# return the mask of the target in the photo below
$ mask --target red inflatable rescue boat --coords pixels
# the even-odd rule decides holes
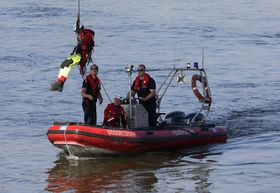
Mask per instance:
[[[108,128],[100,126],[92,126],[76,123],[54,123],[54,125],[49,128],[47,134],[50,141],[53,144],[57,147],[63,149],[67,152],[70,152],[74,155],[86,155],[103,154],[136,153],[154,151],[164,151],[174,149],[180,149],[192,146],[203,145],[211,143],[225,142],[227,137],[225,130],[222,128],[211,125],[204,125],[200,127],[175,127],[169,128],[165,127],[152,129],[153,128],[139,128],[126,130],[118,128]]]
[[[227,136],[225,129],[217,126],[213,123],[206,121],[210,108],[212,102],[212,98],[205,70],[196,65],[192,69],[189,65],[185,68],[173,68],[157,91],[157,111],[158,121],[156,127],[148,127],[148,117],[147,112],[143,106],[134,101],[130,100],[129,104],[123,104],[127,117],[128,125],[128,129],[121,128],[107,127],[100,125],[95,126],[78,123],[69,122],[61,123],[56,122],[49,128],[47,134],[48,138],[52,144],[74,155],[118,154],[126,154],[156,151],[165,151],[214,143],[226,142]],[[185,83],[185,76],[182,72],[188,72],[193,73],[191,80],[190,90],[192,90],[201,104],[200,108],[197,112],[186,115],[181,111],[173,111],[166,115],[163,120],[160,107],[162,99],[168,88],[176,75],[178,75],[177,80],[178,83],[182,82]],[[126,71],[131,75],[133,66],[126,67]],[[200,92],[196,84],[198,80],[201,84]],[[182,91],[182,100],[185,93],[185,91]]]

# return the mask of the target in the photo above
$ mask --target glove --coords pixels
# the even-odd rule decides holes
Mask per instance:
[[[129,104],[129,100],[125,99],[123,99],[121,104]]]

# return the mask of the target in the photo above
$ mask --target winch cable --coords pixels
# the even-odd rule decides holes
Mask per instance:
[[[76,34],[79,28],[80,30],[80,0],[78,0],[78,9],[77,13],[76,28]],[[79,63],[77,66],[80,72],[81,70],[83,73],[84,70],[79,68],[81,68],[81,66],[79,66]],[[84,76],[85,75],[80,73],[81,76],[83,80],[85,80]]]
[[[76,27],[76,31],[79,27],[80,29],[80,0],[78,0],[78,11],[77,16]]]

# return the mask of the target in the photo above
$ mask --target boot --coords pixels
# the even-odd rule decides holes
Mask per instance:
[[[63,88],[64,82],[60,80],[55,81],[57,82],[52,83],[50,89],[51,91],[55,91],[62,92]]]

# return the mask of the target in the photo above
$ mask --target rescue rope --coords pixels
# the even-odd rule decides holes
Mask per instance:
[[[72,156],[68,143],[66,136],[66,132],[68,127],[70,123],[71,122],[68,122],[64,131],[64,139],[66,143],[67,144],[65,144],[67,149],[70,156]]]
[[[112,104],[112,101],[107,92],[102,82],[102,81],[100,81],[100,83],[107,97]],[[101,80],[101,78],[100,77],[98,74],[97,77]]]
[[[110,97],[109,96],[109,95],[106,90],[103,83],[102,82],[102,81],[100,81],[100,83],[107,97],[112,104],[112,101]],[[90,61],[91,62],[94,64],[92,57],[92,55],[89,56],[91,57],[89,57],[87,65],[89,65]],[[101,80],[101,78],[100,77],[98,74],[97,77]],[[83,79],[84,79],[84,78],[82,75]]]

